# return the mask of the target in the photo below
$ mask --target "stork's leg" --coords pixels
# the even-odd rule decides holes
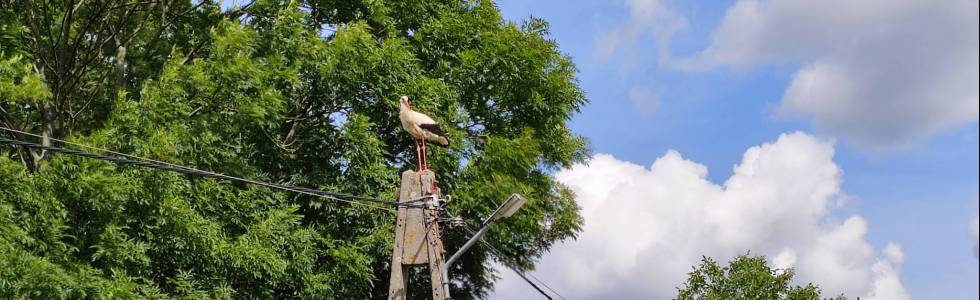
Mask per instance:
[[[428,170],[427,163],[427,146],[425,140],[422,140],[421,142],[422,148],[421,146],[423,159],[422,162],[422,170]]]
[[[418,142],[418,146],[420,150],[419,163],[420,164],[419,169],[420,172],[426,170],[426,156],[425,141],[423,140],[419,140]]]
[[[421,146],[419,142],[419,140],[415,140],[415,144],[418,169],[420,172],[422,169],[422,163],[423,159]]]
[[[422,168],[428,170],[429,168],[429,150],[428,146],[426,146],[425,140],[422,140],[422,155],[425,159],[422,160]]]

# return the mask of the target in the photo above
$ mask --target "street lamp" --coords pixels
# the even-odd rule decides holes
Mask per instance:
[[[457,260],[474,244],[481,239],[484,234],[489,230],[491,224],[497,220],[510,217],[520,209],[526,202],[524,198],[517,194],[512,194],[501,206],[496,209],[492,215],[482,222],[482,226],[478,232],[472,237],[455,253],[446,261],[441,270],[443,279],[444,290],[446,294],[446,298],[449,299],[449,285],[448,268]]]

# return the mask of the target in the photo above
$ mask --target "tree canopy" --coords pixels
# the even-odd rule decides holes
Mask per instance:
[[[518,192],[530,200],[520,213],[495,227],[486,238],[523,270],[533,269],[535,261],[557,241],[574,238],[583,223],[572,193],[551,176],[554,170],[586,159],[588,142],[568,130],[567,121],[587,101],[575,78],[575,66],[548,35],[547,22],[532,17],[520,23],[505,21],[492,1],[264,0],[226,5],[214,1],[166,0],[0,0],[0,127],[42,134],[40,139],[3,130],[3,137],[71,148],[52,139],[61,139],[207,170],[271,182],[392,199],[401,171],[414,167],[414,144],[397,122],[398,95],[409,95],[414,106],[436,118],[451,137],[452,148],[430,151],[430,167],[436,171],[443,193],[454,196],[448,210],[474,222],[487,215],[511,193]],[[357,299],[386,297],[395,215],[388,211],[276,190],[0,145],[0,298],[314,298]],[[451,271],[453,296],[461,299],[485,297],[497,276],[487,270],[488,252],[478,244]],[[424,274],[412,273],[411,297],[428,295]],[[448,252],[464,243],[464,231],[446,231]]]
[[[677,300],[708,300],[747,299],[774,300],[821,300],[820,288],[810,283],[805,286],[791,286],[794,273],[793,269],[774,269],[768,266],[765,256],[739,255],[731,260],[727,266],[721,266],[710,257],[702,257],[702,263],[694,268],[682,288],[679,288]],[[847,300],[842,296],[838,296],[832,300]]]

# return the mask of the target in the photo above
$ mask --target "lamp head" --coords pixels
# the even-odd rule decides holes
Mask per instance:
[[[518,194],[512,194],[505,202],[497,211],[494,215],[494,219],[509,218],[521,208],[526,202],[526,200]]]

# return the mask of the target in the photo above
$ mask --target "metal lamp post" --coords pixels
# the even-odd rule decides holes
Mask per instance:
[[[446,298],[449,299],[449,284],[448,269],[456,261],[486,233],[490,228],[492,223],[497,220],[510,217],[523,206],[527,202],[524,198],[517,194],[512,194],[492,215],[482,222],[481,228],[455,253],[443,264],[442,271],[444,289],[446,294]]]

